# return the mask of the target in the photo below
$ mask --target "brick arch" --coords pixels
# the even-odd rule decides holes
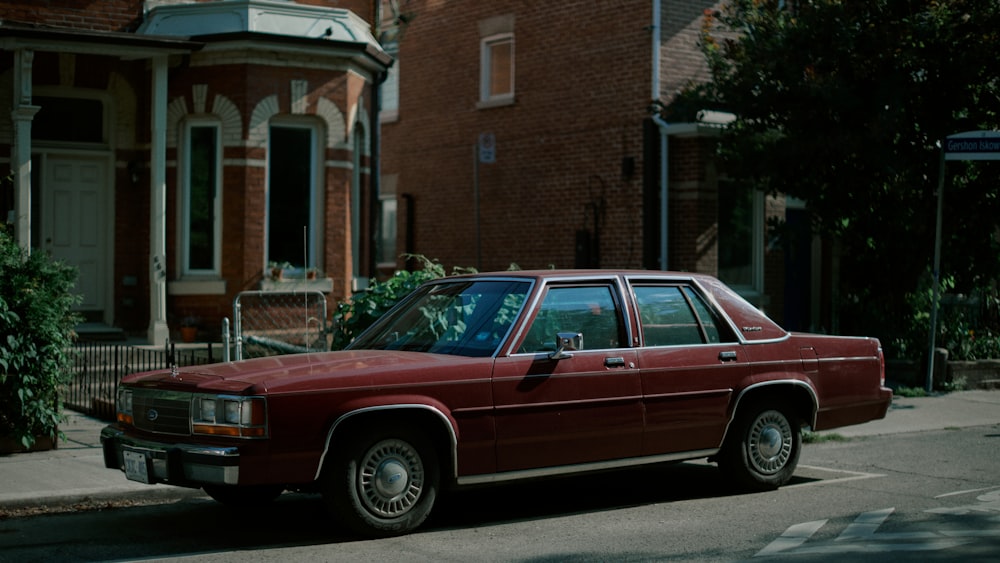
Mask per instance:
[[[225,96],[217,95],[213,99],[212,114],[217,115],[220,119],[222,127],[222,144],[225,146],[241,146],[243,137],[242,122],[239,110],[235,103]]]
[[[177,130],[184,117],[193,114],[207,113],[207,85],[196,85],[191,88],[194,102],[194,112],[189,111],[185,96],[178,96],[167,105],[167,147],[176,147],[178,139]],[[216,95],[213,99],[210,113],[216,116],[220,119],[222,130],[222,141],[224,146],[239,146],[242,142],[242,126],[240,113],[238,107],[226,96]]]
[[[166,124],[167,128],[166,135],[166,143],[169,148],[176,148],[178,139],[177,130],[182,119],[189,113],[186,100],[183,96],[179,96],[170,102],[167,107]]]
[[[322,119],[326,124],[327,135],[326,142],[326,147],[340,149],[349,147],[346,128],[346,122],[343,114],[333,101],[322,97],[317,100],[316,111],[316,115]]]
[[[360,125],[363,136],[362,153],[365,156],[370,156],[370,135],[371,129],[370,124],[369,113],[365,108],[365,97],[359,96],[357,103],[352,107],[349,121],[351,125],[347,133],[348,139],[353,137],[355,126]]]
[[[256,105],[252,111],[248,134],[247,143],[249,147],[261,148],[266,147],[268,135],[268,127],[270,118],[280,113],[278,96],[274,94],[263,99]]]

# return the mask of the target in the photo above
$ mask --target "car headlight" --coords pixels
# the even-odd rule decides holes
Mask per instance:
[[[199,434],[251,438],[266,437],[266,400],[262,397],[245,397],[221,395],[195,395],[192,400],[192,433]]]
[[[116,409],[116,418],[117,422],[130,425],[134,424],[133,411],[133,394],[131,389],[120,387],[117,392]]]

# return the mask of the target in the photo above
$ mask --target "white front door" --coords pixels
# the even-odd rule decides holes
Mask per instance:
[[[44,160],[42,215],[43,248],[56,259],[78,268],[77,292],[83,297],[76,310],[103,313],[106,306],[108,259],[106,198],[108,193],[109,163],[106,157],[51,155]]]

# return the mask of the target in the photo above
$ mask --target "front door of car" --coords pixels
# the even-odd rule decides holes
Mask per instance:
[[[646,412],[646,426],[642,449],[643,455],[711,450],[720,446],[728,423],[732,392],[751,371],[743,346],[694,288],[684,284],[634,284],[633,289],[641,326],[642,345],[638,350],[638,363],[640,371]]]
[[[620,296],[614,283],[548,287],[528,328],[521,335],[513,355],[497,358],[493,382],[496,432],[497,469],[501,472],[584,463],[636,456],[640,451],[642,431],[641,390],[634,349],[628,347]],[[557,334],[582,335],[558,358],[551,357],[557,348]]]

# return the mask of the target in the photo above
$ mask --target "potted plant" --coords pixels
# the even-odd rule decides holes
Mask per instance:
[[[183,319],[182,320],[180,329],[182,341],[187,343],[194,342],[196,339],[198,330],[200,325],[200,320],[196,317],[188,316]]]
[[[280,281],[283,277],[283,271],[293,268],[289,262],[278,262],[272,261],[268,263],[267,272],[268,277],[273,281]]]
[[[305,276],[307,280],[314,280],[318,278],[320,273],[318,268],[314,267],[309,267],[311,268],[306,269]]]

